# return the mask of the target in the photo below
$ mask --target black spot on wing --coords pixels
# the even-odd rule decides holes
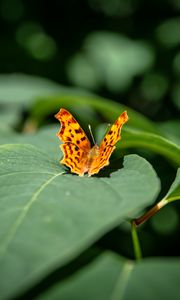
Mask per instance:
[[[70,155],[74,154],[73,153],[73,151],[70,147],[69,149]]]
[[[77,170],[81,170],[80,169],[77,165],[75,161],[73,159],[69,157],[67,160],[70,167],[72,168],[76,168]]]
[[[63,135],[65,130],[65,126],[63,122],[60,130],[60,134]]]
[[[80,127],[79,129],[75,129],[75,131],[77,134],[81,133],[82,135],[83,131]]]
[[[72,117],[71,116],[71,120],[70,123],[75,123],[73,124],[77,123],[75,119]]]

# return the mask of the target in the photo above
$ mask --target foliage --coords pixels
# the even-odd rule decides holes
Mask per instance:
[[[80,178],[67,172],[66,168],[59,164],[60,153],[58,140],[55,135],[60,125],[47,125],[39,131],[36,127],[41,125],[62,106],[70,109],[72,104],[72,110],[81,120],[82,110],[87,116],[87,112],[96,112],[100,117],[109,121],[114,120],[117,111],[121,112],[125,107],[119,104],[91,95],[71,95],[60,87],[55,86],[54,92],[64,95],[38,99],[39,93],[43,80],[35,81],[38,96],[32,95],[32,102],[24,103],[28,116],[25,120],[18,119],[22,105],[15,101],[13,109],[8,104],[13,102],[10,97],[6,99],[8,114],[17,114],[12,123],[2,114],[1,129],[0,164],[1,224],[0,228],[1,238],[1,299],[9,299],[16,295],[27,297],[32,294],[41,299],[72,299],[72,292],[77,300],[81,298],[80,287],[84,288],[83,297],[98,299],[99,292],[103,300],[105,292],[107,299],[118,299],[120,293],[124,299],[130,299],[136,281],[140,290],[140,277],[148,273],[149,281],[153,279],[153,268],[157,269],[158,276],[164,278],[164,272],[169,271],[176,278],[180,265],[179,261],[148,260],[136,266],[135,262],[129,262],[129,257],[133,258],[133,245],[125,254],[123,249],[114,249],[120,256],[107,252],[109,246],[100,241],[108,234],[113,236],[113,229],[118,232],[119,244],[123,238],[123,225],[136,218],[157,199],[160,189],[160,180],[150,163],[158,155],[162,155],[174,172],[179,164],[179,157],[180,149],[176,144],[161,136],[155,124],[131,109],[126,107],[130,117],[129,123],[122,133],[122,139],[113,155],[111,165],[100,172],[97,176]],[[49,276],[55,272],[59,273],[61,284],[57,283],[46,293],[44,289],[42,296],[38,296],[43,281],[48,281]],[[167,195],[167,201],[171,202],[180,198],[179,189],[179,172]],[[107,282],[106,290],[102,292],[98,284],[92,295],[92,290],[94,285],[93,276],[99,277],[100,286]],[[22,77],[17,77],[15,89],[21,94],[23,87]],[[86,265],[88,263],[89,251],[93,253],[89,263],[84,270],[81,256],[83,252]],[[143,148],[147,150],[141,156],[130,153]],[[100,136],[105,128],[94,123]],[[13,127],[24,128],[25,132],[14,132]],[[133,236],[134,247],[138,242],[137,236]],[[112,270],[112,279],[108,278],[108,269]],[[13,86],[9,85],[8,91],[14,93]],[[89,117],[93,124],[94,114],[90,113]],[[29,91],[23,95],[29,99]],[[24,77],[25,82],[27,87],[28,77]],[[139,297],[143,299],[143,294],[139,291]],[[76,276],[77,269],[83,269]],[[130,236],[127,228],[125,235]],[[46,91],[49,83],[46,81]],[[124,279],[117,281],[116,277],[120,278]],[[33,82],[30,77],[29,85]],[[173,281],[174,287],[179,289]],[[74,272],[73,278],[69,275]],[[159,283],[157,289],[161,290]]]
[[[180,195],[180,123],[179,119],[180,99],[179,77],[180,73],[180,56],[179,49],[180,39],[179,0],[137,1],[127,0],[43,1],[0,0],[1,49],[0,66],[0,225],[0,299],[5,300],[35,299],[40,300],[79,300],[84,299],[99,300],[134,299],[179,299],[180,290],[179,223],[180,209],[179,205]],[[54,117],[61,107],[68,109],[76,118],[91,140],[87,127],[90,123],[96,142],[100,143],[108,127],[125,109],[128,113],[129,121],[122,129],[122,137],[110,160],[110,165],[101,170],[96,176],[80,178],[58,162],[62,155],[59,146],[60,142],[56,135],[60,125]]]

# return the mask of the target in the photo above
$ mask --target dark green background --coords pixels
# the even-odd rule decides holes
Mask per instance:
[[[179,0],[160,0],[156,1],[130,0],[93,0],[75,1],[71,0],[61,1],[44,1],[0,0],[0,25],[1,33],[0,42],[1,46],[0,53],[0,73],[6,73],[19,72],[46,77],[65,85],[73,85],[85,88],[107,97],[112,98],[136,109],[154,120],[163,121],[178,117],[178,112],[180,93],[179,89],[180,61],[179,45],[180,41],[180,20],[179,15],[180,5]],[[133,75],[123,79],[126,73],[131,72],[133,68],[132,63],[128,67],[129,56],[121,52],[124,46],[132,50],[131,58],[135,52],[134,61],[139,67],[143,63],[147,64],[148,58],[143,58],[141,50],[148,48],[153,59],[141,72],[133,70]],[[121,48],[117,47],[116,52],[119,58],[124,62],[119,64],[119,70],[114,70],[112,59],[114,54],[113,50],[118,39],[122,37],[136,43],[128,46],[121,41]],[[123,84],[118,84],[114,87],[111,81],[118,76]],[[109,47],[108,56],[100,62],[98,55],[106,55],[106,46]],[[87,69],[90,66],[92,75],[89,77]],[[141,43],[141,49],[132,49]],[[131,77],[131,82],[127,84],[129,77]],[[116,41],[112,42],[115,33]],[[102,37],[105,41],[106,45],[102,41]]]

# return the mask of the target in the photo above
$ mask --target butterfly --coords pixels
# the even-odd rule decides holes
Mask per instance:
[[[86,172],[90,176],[99,172],[101,169],[109,164],[109,159],[112,153],[116,147],[115,145],[121,137],[120,135],[122,126],[128,121],[128,116],[126,111],[123,112],[114,123],[106,134],[99,147],[96,143],[92,148],[88,138],[83,130],[79,124],[68,110],[61,108],[54,117],[60,121],[61,125],[59,132],[56,134],[63,143],[60,146],[64,156],[60,163],[65,165],[70,168],[72,173],[75,173],[82,177]]]

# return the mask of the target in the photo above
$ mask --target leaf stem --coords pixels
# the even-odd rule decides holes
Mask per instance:
[[[173,201],[178,200],[179,200],[179,194],[178,196],[170,197],[172,198],[163,199],[154,206],[148,211],[140,217],[132,221],[131,222],[131,231],[133,246],[134,250],[134,254],[137,261],[141,260],[142,256],[141,249],[137,233],[136,227],[144,223],[145,222],[167,204]]]
[[[134,250],[134,254],[137,261],[140,261],[142,257],[141,247],[140,246],[139,239],[137,234],[136,225],[134,221],[131,221],[131,231],[133,246]]]
[[[180,200],[180,195],[176,195],[178,196],[171,197],[167,199],[168,203],[178,200]]]
[[[156,213],[169,202],[168,199],[162,199],[161,201],[157,203],[157,204],[144,214],[140,217],[138,218],[133,221],[134,222],[136,226],[138,226],[144,223],[145,222]]]

